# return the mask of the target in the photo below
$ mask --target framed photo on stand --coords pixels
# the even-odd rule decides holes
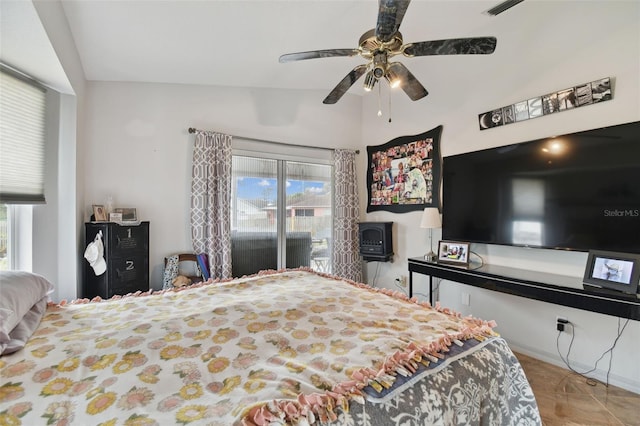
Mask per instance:
[[[107,221],[107,217],[105,209],[103,205],[93,205],[93,212],[94,220],[97,222],[102,222]]]
[[[121,215],[120,223],[125,224],[133,224],[138,223],[138,220],[136,208],[115,208],[114,213]]]
[[[438,246],[438,254],[437,261],[440,263],[444,263],[467,268],[469,264],[469,257],[470,243],[453,241],[441,240]]]
[[[640,255],[636,254],[604,251],[595,251],[593,250],[589,252],[583,280],[584,284],[618,291],[630,294],[637,294],[638,288],[640,273]]]

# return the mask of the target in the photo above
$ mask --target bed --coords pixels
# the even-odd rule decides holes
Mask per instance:
[[[372,287],[304,269],[269,271],[238,279],[200,283],[186,288],[118,297],[42,305],[52,287],[45,278],[25,273],[2,274],[0,385],[0,424],[15,425],[270,425],[451,425],[456,424],[541,425],[537,404],[523,370],[504,340],[493,331],[494,323],[458,315],[442,307],[407,299],[402,293]]]

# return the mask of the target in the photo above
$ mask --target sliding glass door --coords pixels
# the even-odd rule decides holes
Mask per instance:
[[[232,205],[232,270],[234,277],[255,273],[260,270],[305,267],[325,272],[331,272],[332,188],[332,166],[304,161],[262,158],[244,155],[234,155],[232,168],[233,172]]]

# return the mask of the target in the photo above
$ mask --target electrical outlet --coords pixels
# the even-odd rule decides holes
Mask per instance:
[[[468,293],[463,292],[462,294],[461,292],[461,301],[462,305],[466,306],[470,306],[470,294]]]
[[[569,322],[567,318],[563,317],[556,317],[556,330],[560,332],[564,332],[565,331],[565,327]]]
[[[401,276],[395,279],[396,285],[406,288],[407,286],[407,277],[403,275],[401,275]]]
[[[408,280],[407,276],[403,276],[405,275],[401,276],[401,284],[403,287],[407,287],[408,281]]]

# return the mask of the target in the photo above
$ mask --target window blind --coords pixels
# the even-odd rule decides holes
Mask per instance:
[[[0,71],[0,203],[9,204],[36,204],[45,202],[44,191],[45,135],[45,89],[2,67]]]

